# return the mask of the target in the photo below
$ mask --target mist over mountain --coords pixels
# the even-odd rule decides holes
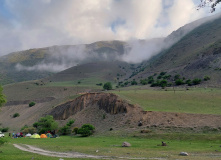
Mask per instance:
[[[211,23],[215,20],[220,18],[220,13],[214,16],[201,19],[188,24],[173,32],[169,36],[165,38],[157,38],[146,40],[138,40],[134,39],[129,41],[101,41],[89,44],[55,46],[43,48],[30,49],[28,50],[11,53],[0,58],[1,78],[1,83],[3,84],[20,81],[32,80],[42,78],[69,68],[75,66],[88,63],[102,61],[123,61],[128,63],[137,64],[147,61],[158,54],[168,49],[179,41],[194,29],[206,23]]]

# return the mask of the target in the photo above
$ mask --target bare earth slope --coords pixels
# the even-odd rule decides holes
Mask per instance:
[[[2,124],[2,126],[6,126],[10,128],[10,130],[18,130],[25,125],[31,125],[41,117],[47,114],[53,115],[56,120],[63,126],[68,120],[72,119],[76,120],[73,127],[79,127],[85,123],[89,123],[95,126],[96,130],[96,133],[103,133],[107,132],[111,130],[118,132],[126,132],[131,133],[147,129],[168,130],[168,128],[173,128],[173,131],[182,131],[187,129],[195,131],[202,131],[206,128],[211,130],[215,130],[220,131],[221,127],[221,115],[195,114],[177,113],[161,112],[143,111],[142,108],[137,105],[133,105],[121,99],[116,95],[112,93],[87,93],[80,96],[75,99],[62,104],[55,107],[53,107],[49,104],[54,101],[42,101],[42,103],[38,103],[33,107],[28,107],[28,104],[9,104],[3,107],[0,113],[0,121]],[[13,118],[12,115],[17,112],[19,112],[20,116],[16,118]],[[137,125],[142,121],[142,127]]]
[[[78,127],[85,123],[90,123],[96,126],[98,132],[102,132],[110,130],[110,128],[117,130],[134,131],[138,129],[155,128],[174,128],[181,129],[187,128],[191,129],[201,130],[206,127],[213,128],[217,128],[221,127],[220,121],[221,119],[221,115],[190,114],[182,113],[174,113],[156,112],[152,112],[144,111],[137,105],[133,105],[121,99],[114,94],[110,93],[88,93],[79,97],[74,100],[58,106],[49,113],[54,116],[58,120],[76,119],[75,124]],[[141,120],[143,126],[137,126]]]

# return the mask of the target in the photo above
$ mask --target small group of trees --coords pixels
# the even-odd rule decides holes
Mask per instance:
[[[53,118],[53,116],[49,115],[48,115],[44,117],[41,117],[38,121],[33,124],[33,126],[29,127],[26,125],[20,129],[25,134],[29,133],[34,134],[32,133],[37,133],[41,134],[46,133],[49,131],[59,131],[57,132],[61,135],[70,135],[73,131],[75,134],[79,134],[84,137],[92,135],[94,132],[95,128],[94,126],[90,124],[86,124],[82,125],[82,127],[78,129],[79,128],[75,127],[72,132],[72,128],[71,130],[73,123],[74,125],[74,120],[70,120],[62,127],[58,128],[58,124]]]
[[[46,115],[48,116],[42,117],[38,120],[40,121],[34,123],[33,126],[34,127],[36,128],[38,133],[40,134],[47,133],[47,131],[57,130],[58,128],[58,123],[52,118],[54,117],[50,115]]]
[[[197,85],[201,83],[202,81],[203,80],[198,78],[192,79],[194,80],[189,79],[185,80],[187,79],[184,77],[182,77],[178,74],[174,75],[174,76],[166,74],[168,72],[163,72],[159,73],[159,75],[155,73],[154,75],[150,76],[149,77],[144,79],[140,79],[140,83],[141,85],[145,85],[150,84],[151,87],[160,87],[165,88],[163,87],[168,87],[176,85],[176,86],[183,85],[189,85],[187,86]],[[118,85],[122,87],[127,86],[129,84],[133,85],[137,85],[138,84],[135,79],[133,81],[129,82],[128,81],[124,82],[119,82]],[[205,76],[203,79],[204,81],[206,81],[210,80],[210,78],[209,76]]]

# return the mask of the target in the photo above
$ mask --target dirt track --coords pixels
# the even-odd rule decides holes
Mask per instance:
[[[83,158],[100,159],[148,159],[146,158],[137,158],[121,157],[115,157],[99,156],[89,155],[76,152],[56,152],[44,150],[36,147],[30,146],[32,145],[28,145],[22,144],[24,145],[13,144],[14,146],[15,147],[23,151],[25,151],[42,155],[47,156],[53,157],[68,158]],[[162,158],[152,158],[150,159],[163,160],[163,158]]]
[[[29,152],[38,154],[46,156],[56,157],[69,158],[86,158],[103,159],[107,159],[107,157],[101,156],[96,156],[83,154],[76,152],[71,152],[67,153],[63,152],[56,152],[44,150],[39,148],[28,145],[23,145],[13,144],[14,146],[15,147],[21,150]]]

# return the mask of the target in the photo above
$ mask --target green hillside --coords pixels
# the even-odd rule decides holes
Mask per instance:
[[[108,60],[116,60],[117,56],[124,54],[124,48],[125,42],[117,41],[101,41],[90,44],[84,45],[75,45],[55,46],[44,48],[35,49],[31,49],[23,51],[16,52],[0,57],[0,84],[6,84],[14,82],[20,82],[30,80],[34,80],[44,78],[49,76],[56,72],[62,71],[60,70],[62,69],[53,71],[53,67],[65,65],[66,62],[71,64],[65,66],[67,70],[67,67],[71,67],[77,64],[90,63],[90,62]],[[17,66],[18,64],[24,68],[22,68]],[[50,68],[48,70],[44,68]],[[44,67],[42,70],[42,66]]]
[[[221,78],[221,36],[220,38],[221,32],[221,17],[219,18],[208,22],[201,25],[190,32],[182,38],[176,43],[173,46],[154,57],[146,63],[147,67],[143,72],[139,73],[137,77],[147,77],[156,73],[165,72],[173,76],[177,74],[186,79],[191,79],[198,78],[202,79],[206,76],[208,76],[212,79],[208,82],[208,85],[216,86],[220,86]]]
[[[131,65],[125,62],[115,61],[114,62],[102,61],[103,62],[98,62],[88,63],[76,66],[68,69],[64,71],[58,73],[46,79],[46,80],[52,82],[49,84],[58,85],[67,84],[69,83],[73,85],[77,84],[82,85],[94,85],[107,82],[108,81],[115,83],[122,80],[126,77],[130,77],[129,76],[132,72]]]

